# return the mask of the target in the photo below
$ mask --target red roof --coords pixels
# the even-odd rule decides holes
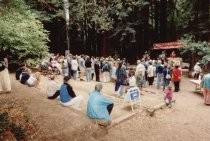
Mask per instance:
[[[177,41],[176,42],[172,42],[158,43],[154,43],[153,45],[153,49],[165,49],[163,50],[168,49],[175,49],[183,47],[182,46],[181,42]]]

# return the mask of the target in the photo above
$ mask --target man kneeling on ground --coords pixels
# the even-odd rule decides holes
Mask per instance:
[[[102,88],[103,87],[101,83],[99,83],[95,85],[95,89],[94,91],[90,93],[87,106],[87,114],[90,118],[95,119],[96,119],[100,120],[105,121],[100,123],[98,124],[105,125],[103,124],[108,125],[110,122],[110,114],[112,110],[114,105],[112,100],[110,100],[104,97],[101,92]]]
[[[68,82],[70,79],[70,77],[69,76],[65,76],[64,79],[64,83],[61,85],[60,90],[60,101],[63,106],[72,106],[72,107],[80,110],[80,105],[83,99],[83,97],[81,95],[77,96],[76,95],[72,88]]]

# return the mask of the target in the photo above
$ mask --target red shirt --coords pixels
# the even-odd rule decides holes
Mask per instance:
[[[173,79],[172,79],[174,82],[182,80],[181,79],[181,70],[178,68],[174,68],[172,72]]]

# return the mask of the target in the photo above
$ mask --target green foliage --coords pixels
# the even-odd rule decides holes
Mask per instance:
[[[0,135],[3,131],[7,130],[11,131],[15,136],[18,141],[23,139],[26,135],[26,131],[25,128],[22,127],[13,123],[10,123],[8,113],[4,112],[5,113],[0,113]]]
[[[0,50],[8,50],[12,53],[13,57],[15,57],[21,60],[25,60],[29,58],[35,59],[36,58],[40,58],[46,54],[48,50],[47,44],[48,38],[47,32],[43,27],[42,23],[38,20],[37,19],[38,15],[37,15],[31,11],[27,5],[25,4],[23,0],[14,0],[7,4],[7,7],[3,7],[3,5],[0,5],[3,9],[1,13],[0,14],[0,46]]]
[[[210,28],[209,30],[210,22],[209,13],[208,6],[204,8],[203,6],[206,4],[201,5],[207,1],[189,0],[177,0],[175,3],[175,8],[173,13],[174,19],[174,24],[178,31],[182,33],[180,34],[190,34],[194,35],[197,40],[205,40],[207,39],[202,39],[202,36],[210,33]]]
[[[203,63],[203,64],[207,64],[210,59],[210,43],[209,43],[205,41],[201,42],[202,41],[196,41],[194,40],[192,35],[185,35],[181,41],[182,41],[183,48],[181,48],[181,53],[184,54],[195,54],[197,60],[195,61],[199,61]]]
[[[149,3],[143,0],[125,0],[127,1],[121,0],[116,0],[114,1],[110,1],[110,5],[107,7],[108,11],[109,14],[112,19],[113,22],[114,20],[113,36],[119,38],[120,40],[118,41],[123,41],[127,40],[130,42],[135,42],[135,38],[136,32],[135,26],[140,25],[141,27],[141,19],[136,18],[141,11],[141,9],[148,5]]]
[[[8,117],[8,113],[4,112],[6,113],[0,113],[0,135],[5,129],[9,128],[9,122]]]
[[[12,132],[15,136],[18,141],[22,140],[26,135],[26,131],[25,128],[24,128],[13,123],[9,125],[11,126],[10,127]]]
[[[105,7],[99,6],[96,2],[92,1],[88,2],[89,1],[80,0],[76,0],[74,1],[69,3],[70,5],[70,24],[73,25],[71,24],[77,25],[79,30],[84,30],[88,28],[95,28],[100,34],[100,32],[109,31],[111,28],[112,30],[112,24],[113,22],[109,16],[107,12],[107,8]]]

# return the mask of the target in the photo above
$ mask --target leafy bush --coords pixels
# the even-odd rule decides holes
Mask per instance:
[[[30,10],[30,9],[25,3],[23,0],[13,0],[8,3],[4,4],[0,4],[0,10],[1,8],[0,15],[0,51],[3,50],[9,50],[12,55],[14,59],[23,60],[21,61],[26,60],[29,58],[35,59],[36,58],[40,58],[44,56],[47,52],[48,50],[48,46],[46,45],[48,40],[48,33],[43,27],[42,23],[38,20],[37,19],[38,15]]]

